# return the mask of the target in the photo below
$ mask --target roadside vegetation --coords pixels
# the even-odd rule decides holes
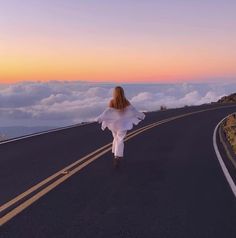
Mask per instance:
[[[231,145],[234,152],[236,155],[236,114],[229,116],[225,121],[223,124],[223,129],[225,133],[227,139],[230,144]]]

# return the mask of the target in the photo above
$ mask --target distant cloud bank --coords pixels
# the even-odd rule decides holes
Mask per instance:
[[[91,121],[100,113],[105,109],[112,95],[112,90],[115,85],[111,84],[76,82],[68,82],[52,81],[50,82],[25,82],[13,84],[0,84],[0,126],[13,126],[17,125],[32,126],[54,126],[54,127],[72,124],[85,121]],[[225,95],[236,92],[236,83],[215,83],[197,84],[186,83],[182,84],[122,84],[126,92],[126,96],[131,102],[135,106],[140,110],[145,111],[150,111],[159,110],[160,106],[164,105],[170,108],[181,107],[187,105],[198,105],[215,101]]]

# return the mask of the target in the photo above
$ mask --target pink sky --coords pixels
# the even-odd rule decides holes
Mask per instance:
[[[82,80],[89,81],[156,82],[194,81],[215,80],[236,80],[236,56],[235,52],[236,44],[236,2],[231,0],[220,1],[216,0],[196,1],[191,0],[187,1],[182,0],[162,1],[141,1],[137,0],[115,1],[96,0],[92,1],[59,0],[46,1],[24,0],[20,1],[14,0],[0,2],[0,29],[1,33],[0,44],[0,82],[12,82],[28,80]]]

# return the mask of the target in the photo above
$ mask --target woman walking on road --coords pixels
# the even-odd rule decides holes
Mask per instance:
[[[139,122],[145,118],[145,114],[136,110],[126,98],[122,87],[119,86],[114,88],[113,95],[113,99],[110,101],[109,106],[101,115],[97,117],[97,121],[102,124],[102,130],[105,130],[106,126],[112,133],[113,137],[112,152],[114,155],[113,162],[113,166],[118,169],[120,161],[123,157],[124,149],[124,139],[127,133],[127,131],[132,129],[133,125],[137,125]]]

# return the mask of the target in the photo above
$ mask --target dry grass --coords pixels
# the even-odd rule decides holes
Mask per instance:
[[[236,154],[236,115],[232,115],[228,117],[225,121],[223,125],[223,129],[225,133],[227,139],[231,145],[235,154]]]

